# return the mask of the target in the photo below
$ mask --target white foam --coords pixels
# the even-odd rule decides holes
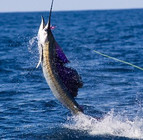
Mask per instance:
[[[123,137],[132,138],[143,139],[143,119],[141,118],[137,118],[137,117],[133,120],[132,121],[130,120],[126,117],[119,115],[117,115],[115,116],[113,111],[112,111],[108,113],[103,119],[99,120],[96,119],[90,116],[89,116],[82,114],[68,118],[68,124],[67,122],[64,126],[70,129],[80,130],[84,130],[88,132],[90,136],[91,135],[109,135]]]

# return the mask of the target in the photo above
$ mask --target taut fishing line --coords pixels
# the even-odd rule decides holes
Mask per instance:
[[[114,57],[112,57],[108,55],[102,53],[95,50],[94,51],[95,53],[110,59],[123,63],[131,66],[141,70],[143,71],[143,68],[140,67],[125,61],[118,59]]]

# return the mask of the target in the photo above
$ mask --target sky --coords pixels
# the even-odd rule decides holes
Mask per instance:
[[[53,10],[56,11],[74,10],[92,10],[109,9],[118,9],[143,8],[143,0],[54,0],[54,5]],[[26,11],[48,11],[50,7],[51,0],[0,0],[0,12],[9,12]]]

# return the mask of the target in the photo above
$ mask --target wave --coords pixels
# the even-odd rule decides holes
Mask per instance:
[[[143,119],[136,117],[135,119],[131,120],[130,121],[127,117],[120,115],[116,115],[115,116],[114,111],[111,111],[101,119],[99,120],[90,116],[83,114],[76,116],[69,117],[67,123],[63,126],[69,129],[75,130],[86,131],[89,135],[94,136],[104,136],[106,135],[111,136],[124,137],[134,139],[143,139]]]

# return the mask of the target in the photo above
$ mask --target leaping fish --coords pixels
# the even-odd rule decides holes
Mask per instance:
[[[51,15],[52,11],[53,3],[54,0],[52,0],[51,7],[49,15],[49,20],[46,26],[43,16],[42,19],[41,24],[38,33],[38,42],[40,58],[37,67],[41,64],[43,71],[44,76],[51,90],[56,98],[66,107],[74,114],[78,114],[83,112],[81,108],[77,102],[76,103],[75,96],[76,98],[78,92],[78,88],[81,88],[83,85],[83,83],[80,76],[79,75],[76,70],[66,66],[67,63],[69,63],[69,61],[68,59],[61,48],[56,41],[52,33],[51,28],[52,30],[51,23]]]

